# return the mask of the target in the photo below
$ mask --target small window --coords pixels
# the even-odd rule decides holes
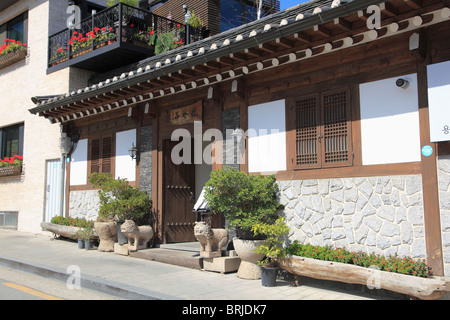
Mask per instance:
[[[0,38],[2,45],[5,39],[10,39],[22,42],[23,43],[27,43],[28,17],[28,12],[26,12],[16,17],[4,24],[0,26]]]
[[[0,128],[0,158],[11,157],[15,155],[23,155],[23,147],[24,125],[22,124],[18,125]]]
[[[305,169],[331,167],[348,166],[352,164],[351,123],[351,118],[349,92],[347,89],[314,94],[293,99],[289,102],[287,123],[288,127],[288,164],[290,168]]]
[[[18,212],[0,212],[0,228],[15,229],[17,229],[18,221]]]

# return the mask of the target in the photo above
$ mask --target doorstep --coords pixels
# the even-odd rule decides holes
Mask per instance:
[[[129,252],[129,256],[137,258],[144,259],[186,267],[190,268],[199,269],[199,270],[203,269],[203,258],[199,256],[199,246],[200,246],[198,242],[187,242],[189,243],[167,244],[162,244],[157,248],[150,248],[133,252]]]

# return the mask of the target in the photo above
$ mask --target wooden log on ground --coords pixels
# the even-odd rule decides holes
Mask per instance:
[[[72,226],[67,226],[50,223],[45,222],[41,222],[41,227],[45,230],[64,237],[74,239],[76,236],[76,232],[81,228]],[[98,239],[98,235],[97,235],[94,230],[94,239]]]
[[[435,277],[425,278],[368,268],[336,262],[324,261],[308,258],[296,256],[292,256],[279,260],[280,267],[295,275],[303,276],[318,279],[336,281],[354,284],[366,285],[370,288],[380,288],[404,294],[421,299],[428,300],[437,299],[445,295],[447,283],[445,279],[440,277]]]

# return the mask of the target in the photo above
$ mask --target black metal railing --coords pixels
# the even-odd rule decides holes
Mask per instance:
[[[188,25],[156,15],[151,12],[119,3],[79,22],[74,28],[67,28],[49,37],[48,67],[73,59],[86,53],[94,51],[104,46],[117,42],[135,43],[141,46],[148,46],[150,56],[152,47],[149,43],[153,37],[155,43],[156,38],[169,33],[175,36],[177,46],[185,45],[192,41],[196,41],[202,38],[202,31]]]

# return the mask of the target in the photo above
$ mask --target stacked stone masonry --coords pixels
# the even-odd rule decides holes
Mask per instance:
[[[422,181],[420,175],[368,177],[291,181],[279,181],[280,201],[285,206],[284,210],[285,220],[291,229],[290,239],[315,245],[331,245],[337,247],[342,247],[352,251],[373,252],[386,255],[394,254],[410,256],[416,258],[426,258],[424,226],[424,213],[422,197]]]
[[[71,191],[69,201],[69,216],[75,218],[84,218],[88,220],[96,220],[99,210],[99,198],[97,190],[84,190],[82,191]]]

